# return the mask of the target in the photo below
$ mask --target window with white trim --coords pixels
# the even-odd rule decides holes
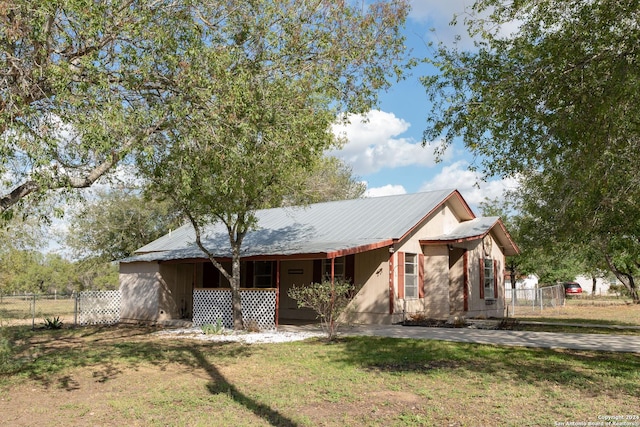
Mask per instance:
[[[405,253],[404,272],[404,294],[405,298],[409,299],[413,299],[418,298],[418,263],[417,265],[418,258],[417,254]]]
[[[493,259],[489,259],[485,258],[484,261],[484,295],[485,299],[494,299],[494,288],[495,284],[494,269],[494,264]]]

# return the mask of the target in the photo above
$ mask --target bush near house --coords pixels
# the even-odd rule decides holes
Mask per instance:
[[[345,310],[352,298],[352,291],[354,287],[348,282],[336,279],[333,283],[326,280],[320,283],[313,283],[309,285],[299,286],[294,285],[288,292],[288,296],[296,301],[299,308],[308,308],[312,309],[317,313],[328,339],[332,340],[336,337],[338,329],[342,322],[339,320],[340,316]]]

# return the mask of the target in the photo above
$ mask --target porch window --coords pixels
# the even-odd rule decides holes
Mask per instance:
[[[484,296],[489,299],[491,299],[494,297],[495,287],[495,272],[494,263],[492,259],[484,259],[484,271],[483,273],[484,281],[483,285],[484,289]]]
[[[417,262],[418,258],[417,254],[406,253],[404,263],[404,294],[405,298],[413,299],[418,298],[418,264]]]
[[[255,288],[270,288],[274,287],[272,282],[273,272],[273,262],[269,261],[254,261],[254,279],[253,283]]]
[[[345,280],[345,257],[339,257],[334,259],[334,280]],[[331,279],[331,259],[323,259],[323,280],[330,281]]]
[[[226,277],[210,262],[204,262],[202,265],[202,282],[200,286],[204,288],[226,288],[230,287],[230,284]],[[222,262],[222,264],[226,271],[231,271],[231,263]]]

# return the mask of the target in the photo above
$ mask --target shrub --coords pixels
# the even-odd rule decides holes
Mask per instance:
[[[48,317],[44,319],[44,325],[46,329],[61,329],[63,325],[63,322],[59,320],[61,319],[59,317],[51,318]]]
[[[348,282],[340,280],[335,280],[332,284],[329,280],[321,283],[313,283],[309,285],[298,286],[294,285],[288,292],[288,296],[296,301],[298,308],[308,308],[312,309],[317,313],[328,339],[332,340],[336,337],[338,329],[341,323],[338,319],[348,305],[351,300],[354,287]]]
[[[203,333],[207,335],[221,335],[224,331],[224,327],[221,319],[219,318],[218,318],[215,324],[206,324],[201,327]]]
[[[252,320],[247,321],[244,326],[246,331],[255,333],[260,332],[260,328],[257,322],[258,321]]]
[[[630,293],[628,289],[622,284],[611,284],[608,289],[608,293],[615,293],[618,298],[622,296],[623,297],[630,297]]]

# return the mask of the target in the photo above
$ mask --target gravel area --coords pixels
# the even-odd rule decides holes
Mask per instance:
[[[320,332],[302,331],[271,331],[251,332],[227,330],[220,334],[204,334],[199,326],[190,328],[168,329],[157,332],[155,334],[165,338],[176,338],[193,339],[205,341],[230,342],[240,342],[248,344],[267,343],[278,343],[304,340],[310,338],[326,336],[326,334]]]

